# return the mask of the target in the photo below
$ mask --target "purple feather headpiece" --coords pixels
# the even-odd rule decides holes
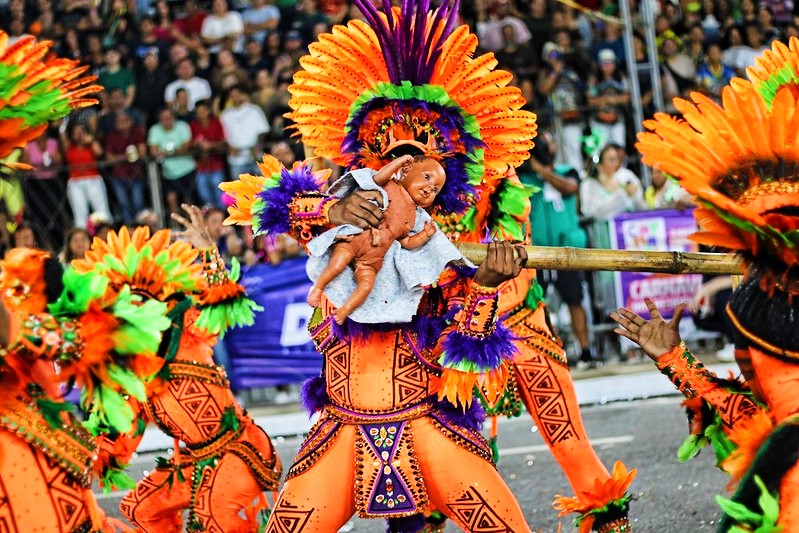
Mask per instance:
[[[430,0],[402,0],[399,17],[392,16],[391,0],[383,0],[382,5],[385,18],[369,0],[355,0],[355,4],[377,36],[387,67],[390,79],[393,84],[398,85],[403,81],[408,81],[415,85],[422,85],[430,81],[434,67],[440,56],[444,42],[454,29],[458,14],[459,0],[446,0],[432,14],[432,24],[428,25],[427,20],[431,5]],[[424,28],[436,28],[443,23],[445,29],[438,34],[434,32],[425,33]]]

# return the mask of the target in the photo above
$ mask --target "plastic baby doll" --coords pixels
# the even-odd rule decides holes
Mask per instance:
[[[446,180],[445,170],[439,162],[429,157],[405,155],[396,159],[379,170],[372,177],[375,185],[382,187],[388,197],[383,219],[379,229],[373,229],[356,234],[336,237],[328,263],[316,280],[308,296],[308,303],[316,308],[320,305],[322,293],[327,285],[349,266],[353,266],[356,286],[344,304],[335,311],[334,318],[341,325],[347,317],[365,301],[373,289],[377,275],[383,265],[387,253],[396,240],[406,250],[415,250],[425,245],[438,230],[434,221],[427,221],[420,232],[410,235],[416,225],[417,207],[429,209]]]

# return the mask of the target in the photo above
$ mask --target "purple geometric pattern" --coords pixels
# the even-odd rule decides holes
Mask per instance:
[[[408,488],[404,483],[396,467],[399,463],[396,455],[406,422],[401,422],[360,425],[361,430],[373,453],[381,462],[377,478],[368,503],[367,512],[371,514],[384,514],[388,516],[412,511],[416,509],[416,505]]]

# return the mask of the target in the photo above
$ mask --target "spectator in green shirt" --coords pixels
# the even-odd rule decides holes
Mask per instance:
[[[147,143],[151,155],[161,160],[162,185],[169,214],[177,212],[181,203],[194,203],[196,184],[196,164],[191,152],[191,146],[192,136],[190,126],[185,122],[176,119],[172,110],[167,108],[162,110],[159,115],[159,122],[155,124],[149,129]]]
[[[121,54],[117,49],[109,48],[105,53],[105,66],[100,71],[98,77],[98,83],[103,86],[106,92],[109,93],[114,89],[121,89],[125,95],[125,108],[131,108],[135,99],[136,89],[136,84],[134,76],[131,70],[121,65]]]

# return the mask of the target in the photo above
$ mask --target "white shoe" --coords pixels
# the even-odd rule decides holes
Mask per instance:
[[[715,354],[716,358],[720,361],[725,362],[731,362],[735,361],[734,348],[735,350],[734,343],[726,343],[724,347]]]

